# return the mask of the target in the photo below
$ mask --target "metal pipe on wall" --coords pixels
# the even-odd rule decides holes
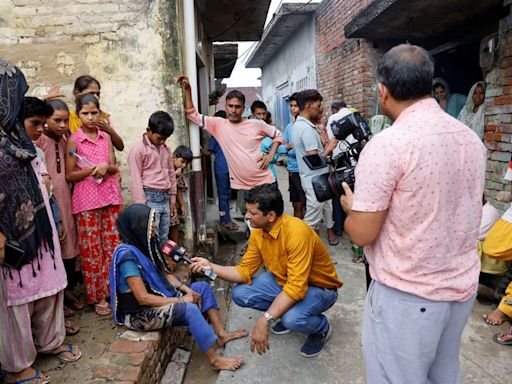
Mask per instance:
[[[185,72],[189,79],[189,81],[192,86],[192,99],[195,106],[198,107],[197,71],[196,54],[196,26],[194,0],[183,0],[184,18],[184,31],[185,53]],[[194,158],[192,162],[192,171],[201,171],[200,146],[200,133],[197,125],[189,122],[189,135],[191,148]]]
[[[199,127],[189,121],[189,132],[190,144],[193,155],[192,166],[192,172],[190,176],[191,192],[191,210],[194,221],[195,230],[197,234],[197,239],[199,243],[205,242],[206,238],[205,211],[205,203],[203,178],[201,166],[200,147],[200,131]],[[192,87],[192,99],[197,109],[199,105],[198,94],[198,90],[196,54],[196,26],[194,0],[183,0],[184,20],[185,65],[185,72]]]

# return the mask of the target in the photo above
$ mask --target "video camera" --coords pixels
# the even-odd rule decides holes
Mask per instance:
[[[361,115],[357,112],[353,112],[330,124],[334,137],[340,141],[346,142],[347,148],[342,150],[337,156],[324,158],[318,154],[304,156],[304,160],[310,169],[315,170],[331,165],[334,169],[333,171],[316,176],[312,179],[312,184],[317,200],[321,202],[340,196],[343,192],[342,182],[346,182],[352,190],[354,189],[355,179],[354,173],[355,165],[364,146],[371,136],[371,131],[367,123]],[[350,143],[345,140],[350,135],[354,136],[355,142]]]
[[[182,246],[177,244],[171,240],[167,240],[167,242],[162,246],[161,251],[164,255],[171,258],[176,262],[184,261],[185,263],[190,264],[193,262],[189,256],[188,257],[188,252],[186,248]],[[211,280],[214,281],[217,276],[211,269],[203,269],[203,274]]]

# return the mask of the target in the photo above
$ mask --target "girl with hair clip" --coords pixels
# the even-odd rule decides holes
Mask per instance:
[[[85,94],[89,93],[94,95],[100,100],[101,86],[98,80],[91,76],[87,75],[84,75],[79,77],[75,80],[73,92],[76,99]],[[100,117],[96,123],[97,128],[107,133],[111,138],[114,148],[122,152],[124,148],[124,144],[122,139],[113,127],[111,116],[106,111],[101,111]],[[74,133],[82,124],[77,111],[70,111],[70,117],[69,128],[71,133]]]

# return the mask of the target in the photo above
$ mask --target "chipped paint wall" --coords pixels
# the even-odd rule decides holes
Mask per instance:
[[[126,0],[122,1],[94,0],[0,0],[0,56],[20,66],[27,78],[30,88],[28,95],[43,96],[54,83],[60,85],[66,101],[73,108],[72,86],[79,75],[90,74],[101,82],[101,108],[111,114],[114,127],[125,140],[125,150],[117,155],[123,172],[123,194],[127,204],[131,199],[128,186],[126,158],[129,150],[144,132],[150,113],[160,109],[168,111],[174,117],[176,129],[168,142],[172,148],[188,142],[188,134],[184,124],[182,92],[175,84],[175,79],[182,71],[183,54],[182,19],[180,13],[180,1],[150,0]]]

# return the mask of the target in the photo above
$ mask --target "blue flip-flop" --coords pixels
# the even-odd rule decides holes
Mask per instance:
[[[52,380],[48,379],[45,380],[41,375],[41,373],[39,370],[35,370],[35,375],[29,378],[24,379],[11,383],[14,384],[19,384],[28,383],[35,380],[41,380],[41,383],[46,384],[47,384]]]
[[[80,359],[80,358],[82,354],[78,347],[76,353],[73,349],[73,344],[68,344],[67,348],[58,352],[53,354],[56,356],[62,361],[67,363],[68,362],[75,362]],[[63,355],[65,353],[71,353],[74,357],[72,358],[68,358]]]

